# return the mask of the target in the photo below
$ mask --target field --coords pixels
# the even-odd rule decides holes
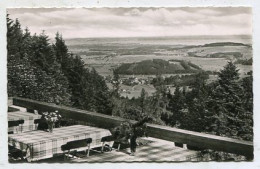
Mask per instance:
[[[120,92],[121,96],[130,98],[130,99],[134,97],[136,98],[140,96],[142,88],[143,89],[148,93],[149,97],[150,96],[156,91],[154,87],[151,85],[145,85],[141,84],[133,86],[129,86],[121,84],[120,87],[120,88],[122,91]],[[111,83],[107,83],[107,86],[110,88],[108,89],[112,89],[112,85]]]
[[[229,37],[182,37],[142,38],[108,38],[76,39],[66,40],[70,51],[79,55],[80,55],[88,68],[94,68],[103,76],[112,76],[113,69],[119,68],[122,64],[131,63],[135,64],[146,60],[161,59],[166,61],[175,60],[190,62],[198,66],[203,70],[208,71],[218,71],[222,69],[228,61],[236,61],[236,59],[248,59],[252,58],[251,37],[244,36],[240,37],[233,36]],[[139,96],[142,88],[148,91],[149,95],[156,90],[151,86],[143,85],[139,85],[132,87],[122,85],[120,89],[127,91],[121,93],[130,98]],[[253,68],[251,65],[246,65],[236,64],[242,77]],[[142,74],[138,75],[133,73],[128,75],[121,75],[121,77],[138,77],[142,78],[155,77],[155,74],[146,75]],[[209,81],[216,80],[216,76],[211,75]],[[180,67],[178,62],[170,61],[170,63]],[[167,76],[175,75],[175,73],[163,74]],[[243,44],[231,44],[234,42]],[[213,44],[218,41],[217,45]]]
[[[232,53],[234,53],[241,54],[241,58],[248,59],[252,57],[252,52],[251,47],[245,46],[218,46],[216,47],[199,47],[191,48],[187,50],[187,53],[191,53],[199,57],[214,57],[213,54],[222,53],[227,53],[227,55],[230,55],[226,57],[229,59],[237,59],[233,56],[232,58]],[[221,56],[224,57],[226,56]]]

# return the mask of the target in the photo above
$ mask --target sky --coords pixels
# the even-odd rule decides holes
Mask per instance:
[[[72,38],[114,37],[143,37],[166,36],[181,36],[204,35],[252,35],[252,12],[251,8],[245,7],[221,7],[217,8],[211,7],[206,7],[202,8],[196,7],[191,8],[187,7],[182,8],[17,8],[7,9],[7,13],[10,14],[10,18],[14,19],[18,18],[23,28],[28,27],[30,32],[39,34],[44,30],[47,35],[51,38],[53,38],[57,31],[61,33],[65,39]]]

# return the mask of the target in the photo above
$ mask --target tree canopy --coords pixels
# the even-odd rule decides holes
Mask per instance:
[[[18,18],[14,21],[7,16],[7,29],[8,71],[8,95],[28,98],[51,103],[66,105],[70,105],[74,107],[98,112],[107,114],[111,114],[111,104],[109,98],[110,93],[102,76],[99,75],[94,69],[90,70],[86,68],[84,63],[80,57],[69,52],[64,40],[61,34],[57,33],[55,38],[55,42],[52,45],[48,36],[43,32],[39,35],[31,35],[29,29],[22,30]]]

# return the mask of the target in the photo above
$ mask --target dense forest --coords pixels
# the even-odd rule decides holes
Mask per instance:
[[[112,110],[114,114],[125,118],[139,119],[142,114],[147,114],[153,117],[155,123],[161,124],[194,131],[209,133],[217,135],[252,141],[253,139],[253,103],[252,80],[253,80],[252,73],[247,77],[243,78],[239,78],[238,70],[232,62],[229,62],[218,74],[218,78],[215,82],[208,84],[206,82],[208,75],[203,72],[198,73],[194,75],[196,79],[188,77],[189,81],[185,83],[185,75],[183,78],[183,83],[176,83],[176,89],[173,95],[167,88],[166,85],[170,78],[162,78],[162,76],[157,76],[154,80],[154,85],[156,88],[156,93],[152,96],[148,96],[146,92],[143,89],[140,98],[126,99],[120,99],[120,108]],[[191,90],[187,91],[185,86],[188,84]],[[180,78],[171,78],[177,82]],[[180,86],[179,84],[186,84],[184,86]]]
[[[251,58],[249,59],[239,59],[234,63],[236,64],[249,65],[253,65],[253,59]]]
[[[109,92],[104,79],[94,69],[90,70],[86,68],[81,58],[68,52],[68,49],[61,35],[57,33],[53,45],[49,41],[49,37],[43,32],[39,35],[31,35],[29,29],[22,30],[18,18],[14,21],[7,16],[7,32],[8,68],[8,96],[18,96],[51,103],[66,105],[107,114],[111,114],[111,104],[109,100]]]
[[[181,60],[169,60],[178,63],[176,64],[172,64],[168,61],[167,61],[160,59],[154,59],[152,60],[145,60],[140,62],[134,63],[125,63],[119,66],[116,70],[118,74],[125,74],[130,75],[135,74],[148,75],[161,74],[165,74],[180,73],[178,74],[185,73],[195,73],[201,71],[201,69],[196,65],[190,62],[185,61]]]
[[[215,82],[208,84],[206,82],[208,75],[201,71],[196,72],[193,76],[193,80],[185,76],[174,79],[173,77],[164,79],[159,74],[153,81],[156,91],[152,96],[148,96],[146,91],[142,89],[141,97],[131,99],[120,97],[120,69],[116,69],[112,80],[113,90],[109,91],[107,86],[103,77],[98,74],[95,69],[90,70],[86,68],[81,58],[69,52],[61,34],[57,33],[53,45],[49,41],[49,37],[42,32],[40,35],[31,35],[29,29],[22,30],[18,20],[11,20],[7,15],[8,65],[8,97],[17,96],[52,103],[71,106],[78,108],[130,119],[139,120],[148,115],[153,119],[153,123],[222,136],[251,141],[253,140],[253,98],[252,83],[253,81],[252,72],[246,77],[240,78],[237,67],[230,61],[221,71],[217,72],[218,78]],[[143,61],[148,65],[155,64],[155,66],[161,64],[166,66],[165,70],[171,67],[168,61],[155,60],[153,61]],[[173,95],[165,85],[174,81],[176,89]],[[144,70],[145,66],[138,66],[134,69]],[[189,84],[189,91],[183,86]],[[162,71],[158,73],[166,73]]]
[[[195,83],[195,82],[197,78],[198,73],[194,73],[196,74],[180,75],[172,75],[168,77],[165,77],[164,80],[159,79],[162,77],[158,76],[151,81],[151,84],[155,85],[153,86],[164,85],[181,86],[190,86]],[[204,80],[208,80],[209,78],[209,73],[204,71],[201,71],[200,74],[200,78],[202,78]]]

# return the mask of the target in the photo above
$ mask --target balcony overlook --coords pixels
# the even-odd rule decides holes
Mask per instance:
[[[142,161],[149,162],[162,162],[166,161],[170,162],[185,161],[207,161],[207,159],[203,158],[202,153],[205,150],[209,150],[220,151],[224,153],[230,153],[240,155],[246,160],[253,159],[253,144],[252,142],[223,137],[202,133],[179,129],[166,126],[152,124],[148,124],[148,137],[144,137],[138,138],[139,147],[137,145],[137,151],[135,156],[129,156],[129,147],[122,147],[118,152],[116,148],[110,152],[100,153],[97,151],[90,151],[90,155],[88,157],[76,158],[70,160],[70,162],[124,162],[138,162]],[[33,100],[15,97],[9,102],[9,106],[18,109],[22,112],[26,111],[33,112],[32,110],[37,110],[38,112],[53,111],[59,111],[63,118],[75,120],[78,124],[112,130],[111,129],[121,124],[125,120],[121,118],[88,111],[73,108],[64,106],[60,106],[50,103],[41,102]],[[63,162],[61,156],[54,157],[52,158],[40,160],[37,162]]]

